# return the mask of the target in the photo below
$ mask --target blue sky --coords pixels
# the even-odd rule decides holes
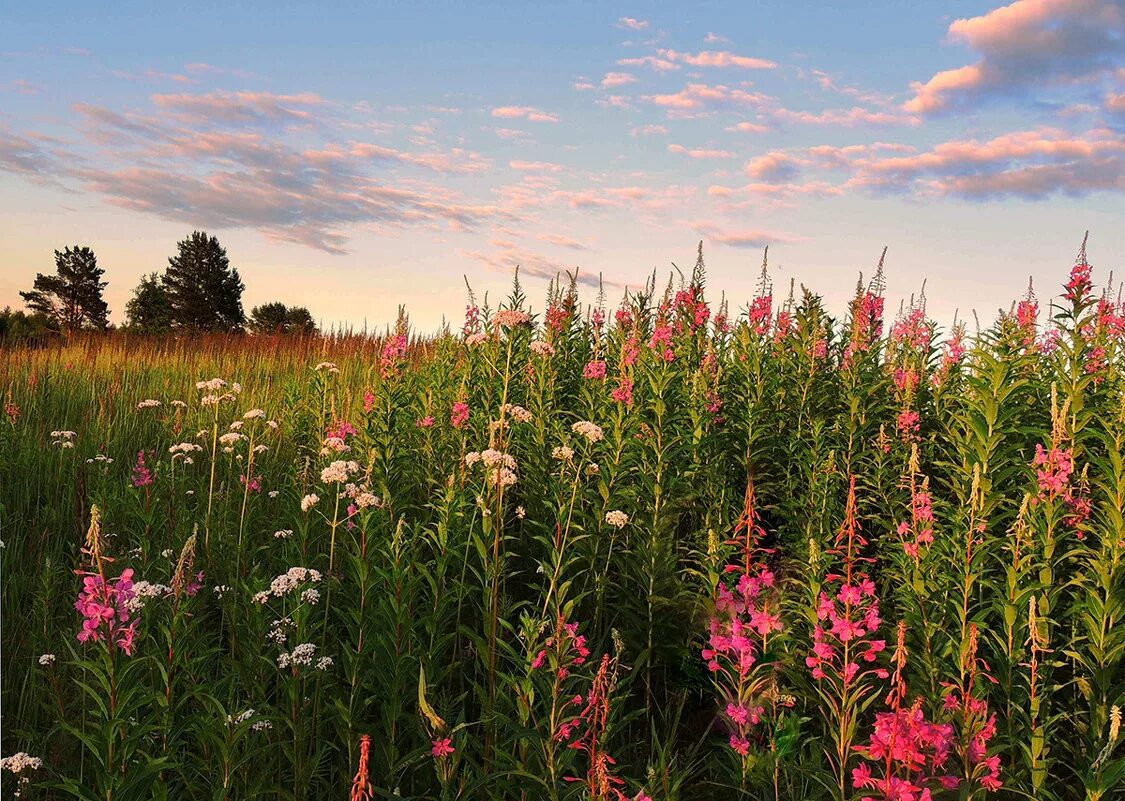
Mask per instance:
[[[1125,250],[1125,0],[1019,0],[1013,3],[645,3],[619,7],[606,3],[235,3],[6,4],[0,11],[0,304],[15,304],[37,271],[50,270],[52,249],[79,242],[94,247],[111,283],[106,296],[117,321],[139,276],[162,267],[178,239],[196,227],[218,234],[245,278],[247,306],[274,299],[307,305],[325,323],[382,325],[405,303],[417,326],[427,330],[463,307],[463,274],[479,292],[503,293],[518,263],[535,300],[558,270],[578,268],[591,288],[600,273],[610,298],[671,262],[691,264],[695,242],[704,239],[713,290],[725,290],[735,306],[750,298],[763,245],[770,244],[775,283],[805,282],[841,310],[861,270],[869,271],[886,243],[892,303],[925,285],[932,315],[945,322],[976,307],[987,316],[1022,292],[1031,274],[1045,296],[1062,280],[1084,230],[1091,228],[1091,260],[1104,276]]]

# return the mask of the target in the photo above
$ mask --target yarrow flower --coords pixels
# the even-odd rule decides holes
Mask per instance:
[[[302,512],[307,512],[319,502],[320,498],[315,494],[308,494],[303,497],[300,504]]]
[[[590,442],[597,442],[603,439],[604,434],[601,427],[589,421],[579,421],[572,424],[571,429],[574,433],[578,434],[586,438]]]
[[[159,400],[151,399],[147,399],[142,401],[137,404],[137,409],[142,409],[153,408],[161,406],[161,402]]]
[[[620,510],[612,510],[606,513],[605,518],[606,523],[619,529],[624,527],[629,521],[628,515],[624,512]]]

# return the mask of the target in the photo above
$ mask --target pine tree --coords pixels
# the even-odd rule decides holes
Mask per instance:
[[[89,247],[77,246],[55,252],[56,275],[37,274],[32,290],[20,293],[31,311],[45,315],[52,323],[67,332],[85,328],[103,330],[108,327],[108,307],[101,294],[108,283],[101,281],[104,271],[98,267],[95,254]]]
[[[159,274],[155,272],[143,277],[135,289],[132,299],[126,304],[127,325],[132,329],[146,333],[167,333],[172,327],[172,309],[167,291]]]
[[[297,334],[311,334],[316,332],[316,325],[308,308],[295,306],[289,307],[280,302],[271,302],[253,308],[248,325],[251,331],[262,334],[286,333]]]
[[[241,298],[244,286],[236,269],[231,268],[226,252],[217,239],[203,232],[195,231],[186,239],[178,243],[178,254],[170,258],[163,282],[171,309],[173,327],[200,331],[240,331],[245,321]]]

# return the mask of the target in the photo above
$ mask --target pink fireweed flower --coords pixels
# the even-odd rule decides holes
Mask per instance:
[[[349,422],[345,420],[337,420],[329,425],[326,430],[326,439],[331,438],[337,438],[345,441],[350,436],[357,434],[358,430]]]
[[[1073,267],[1066,288],[1066,296],[1068,300],[1077,303],[1083,300],[1092,288],[1091,275],[1091,268],[1083,256]]]
[[[453,754],[456,750],[452,743],[451,737],[433,739],[431,752],[433,757],[437,759],[443,759]]]
[[[374,393],[370,390],[365,390],[363,398],[363,410],[365,414],[370,413],[374,408],[376,397]]]
[[[455,402],[452,407],[450,417],[450,423],[455,428],[460,428],[468,423],[470,416],[470,409],[468,404],[464,402]]]
[[[1067,493],[1070,477],[1073,471],[1073,459],[1071,450],[1053,446],[1049,451],[1045,449],[1042,444],[1037,443],[1034,459],[1032,464],[1036,471],[1040,499],[1051,499]]]
[[[772,315],[772,294],[767,293],[758,295],[752,300],[749,311],[749,322],[751,330],[759,336],[766,336],[769,332]]]
[[[650,339],[649,346],[663,361],[670,362],[674,360],[675,356],[672,346],[673,328],[669,325],[665,323],[657,325]]]
[[[388,338],[383,348],[380,360],[380,373],[382,378],[387,379],[397,374],[399,361],[404,357],[407,351],[408,339],[405,334],[397,334]]]
[[[607,366],[605,361],[595,360],[587,363],[584,368],[583,373],[583,378],[591,380],[605,379]]]
[[[435,423],[435,418],[431,415],[427,415],[416,420],[416,426],[420,428],[431,428]]]
[[[106,641],[110,648],[119,648],[127,655],[133,655],[138,618],[130,613],[130,603],[135,596],[133,579],[134,571],[130,568],[124,570],[117,578],[108,583],[104,577],[97,573],[86,573],[83,578],[83,587],[74,606],[84,618],[81,629],[76,636],[81,643]]]
[[[138,488],[150,486],[154,483],[154,478],[152,473],[146,465],[143,451],[138,451],[137,460],[132,473],[132,486]]]
[[[555,630],[536,654],[531,664],[531,670],[539,670],[549,662],[559,679],[567,678],[573,668],[584,664],[590,654],[585,635],[578,634],[578,622],[566,622],[561,616],[557,620]]]
[[[920,428],[920,416],[918,412],[908,408],[901,410],[896,419],[896,428],[899,435],[906,442],[914,441],[918,439]]]
[[[240,485],[247,486],[249,492],[260,492],[262,488],[262,475],[253,476],[248,482],[246,474],[239,474]]]
[[[618,385],[611,393],[611,398],[615,401],[629,407],[633,406],[633,380],[626,376],[622,376],[619,381]]]
[[[784,628],[779,611],[781,606],[776,579],[768,564],[771,549],[764,548],[759,544],[764,532],[757,520],[754,489],[751,483],[746,492],[744,509],[730,543],[739,546],[739,562],[727,565],[723,574],[737,579],[720,581],[716,589],[715,612],[709,624],[709,636],[701,653],[718,691],[725,722],[730,731],[729,745],[740,757],[747,758],[750,750],[752,729],[760,723],[767,706],[774,709],[778,701],[775,666],[762,658],[768,653],[771,636]]]

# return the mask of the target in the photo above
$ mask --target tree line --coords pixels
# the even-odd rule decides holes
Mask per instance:
[[[177,250],[162,273],[154,271],[140,280],[126,306],[125,330],[150,334],[167,334],[175,332],[233,332],[314,334],[318,328],[308,308],[272,302],[254,307],[247,318],[242,305],[243,282],[217,238],[196,230],[177,244]],[[7,308],[0,312],[0,339],[20,339],[43,334],[110,330],[109,309],[103,295],[108,283],[91,247],[77,245],[54,251],[55,265],[54,273],[37,273],[31,290],[19,292],[29,311],[17,311]]]

